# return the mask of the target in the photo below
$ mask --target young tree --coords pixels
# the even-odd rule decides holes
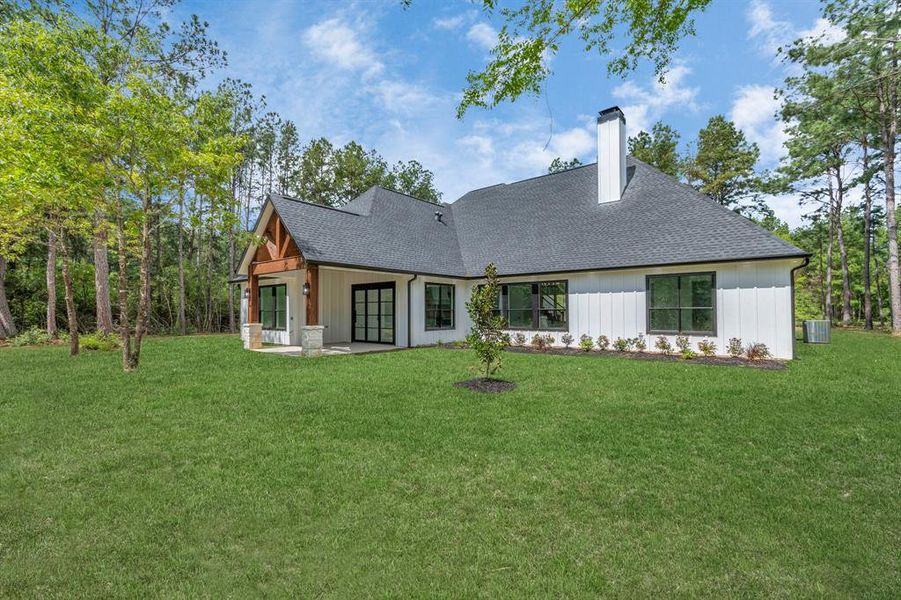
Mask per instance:
[[[641,131],[634,137],[630,137],[628,141],[629,154],[640,160],[658,168],[665,173],[675,177],[679,174],[681,161],[677,149],[680,135],[670,126],[658,121],[653,125],[651,133]]]
[[[476,286],[473,290],[470,299],[466,304],[467,311],[472,322],[472,327],[466,339],[468,344],[474,349],[479,360],[485,379],[490,378],[501,366],[501,353],[506,345],[503,329],[505,325],[504,319],[497,314],[498,300],[500,291],[497,276],[497,269],[493,263],[489,263],[485,269],[485,284]]]
[[[557,156],[552,161],[548,168],[548,174],[556,173],[572,169],[582,165],[581,161],[577,158],[566,161]]]
[[[758,194],[760,187],[760,182],[754,170],[759,157],[759,150],[756,144],[747,141],[743,132],[721,114],[711,118],[708,123],[699,133],[696,153],[687,160],[684,167],[687,178],[690,184],[722,205],[740,213],[765,212],[765,204],[759,201]]]
[[[300,162],[299,181],[299,192],[302,200],[327,206],[334,206],[338,205],[335,181],[334,147],[326,138],[319,138],[311,141],[304,147]]]
[[[441,198],[441,194],[435,187],[433,173],[416,160],[411,160],[406,162],[399,161],[392,169],[389,187],[399,192],[437,204]]]

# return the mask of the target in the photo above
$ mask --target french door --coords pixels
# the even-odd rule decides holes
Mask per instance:
[[[352,341],[391,344],[395,344],[395,282],[390,282],[352,285]]]

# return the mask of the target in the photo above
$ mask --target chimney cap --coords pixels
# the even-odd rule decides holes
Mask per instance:
[[[613,106],[600,111],[598,117],[598,123],[608,121],[618,117],[621,120],[625,121],[625,117],[621,109],[617,106]]]

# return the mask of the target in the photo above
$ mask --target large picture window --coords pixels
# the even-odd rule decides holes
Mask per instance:
[[[500,285],[498,313],[506,319],[508,329],[535,330],[566,330],[568,326],[567,314],[568,302],[567,281],[550,281],[546,282],[512,283]]]
[[[683,333],[711,335],[715,334],[715,273],[704,273],[647,276],[648,333],[676,334]]]
[[[425,283],[425,328],[429,330],[454,329],[455,288],[452,284]]]
[[[263,329],[274,330],[286,330],[287,326],[287,302],[286,285],[261,286],[259,289],[259,321]]]

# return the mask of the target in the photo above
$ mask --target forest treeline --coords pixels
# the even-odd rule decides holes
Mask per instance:
[[[376,151],[351,141],[339,147],[323,137],[305,140],[294,123],[272,111],[248,83],[226,78],[212,90],[201,87],[204,78],[225,68],[226,57],[197,17],[170,29],[163,16],[174,1],[98,1],[85,4],[77,14],[57,3],[0,3],[0,179],[0,338],[13,336],[22,328],[40,327],[56,337],[61,326],[68,332],[73,353],[78,351],[78,332],[94,331],[122,336],[126,369],[136,367],[144,333],[237,331],[237,290],[226,282],[249,238],[246,233],[267,193],[275,192],[330,206],[340,206],[375,184],[434,202],[441,200],[431,172],[414,159],[390,164]]]
[[[164,20],[175,0],[95,0],[72,12],[64,3],[0,2],[0,339],[36,326],[54,335],[65,329],[73,353],[78,352],[78,332],[116,333],[121,339],[125,369],[137,367],[145,333],[236,331],[238,303],[236,290],[227,283],[261,201],[270,190],[330,206],[340,206],[374,184],[436,202],[440,199],[431,172],[414,159],[390,164],[376,151],[351,141],[340,146],[317,136],[304,137],[295,124],[272,111],[248,83],[225,78],[212,90],[206,82],[226,67],[226,57],[198,17],[173,26]],[[661,121],[628,141],[630,152],[812,253],[811,265],[798,276],[798,317],[827,317],[845,325],[884,326],[901,333],[901,301],[895,185],[899,84],[898,48],[900,23],[898,2],[886,0],[837,0],[824,3],[822,15],[832,35],[799,40],[780,51],[792,74],[777,91],[788,140],[778,169],[760,172],[759,150],[731,120],[714,115],[683,153],[678,132]],[[805,206],[805,224],[792,230],[777,219],[767,202],[777,194],[793,194]],[[579,161],[555,160],[550,170],[569,168]]]

